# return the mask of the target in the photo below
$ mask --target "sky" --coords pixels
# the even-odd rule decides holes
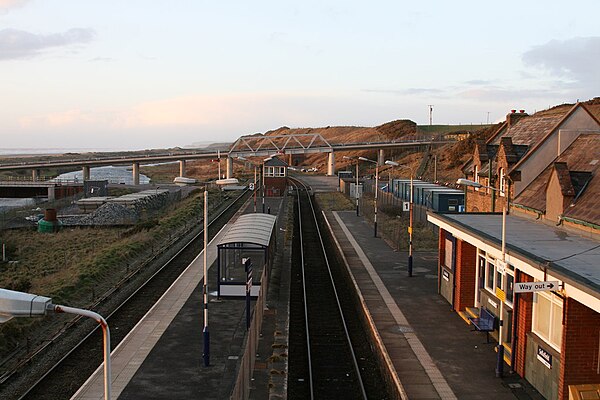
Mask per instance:
[[[524,109],[530,113],[556,105],[600,96],[600,0],[542,0],[492,2],[463,0],[393,1],[341,1],[129,0],[0,0],[0,148],[44,148],[135,149],[181,147],[197,142],[235,141],[238,137],[281,127],[374,126],[397,119],[410,119],[419,124],[429,124],[429,105],[433,105],[433,124],[476,124],[501,121],[511,109]]]

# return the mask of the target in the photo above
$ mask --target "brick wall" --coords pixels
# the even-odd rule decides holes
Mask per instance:
[[[283,196],[287,187],[287,178],[283,177],[265,177],[264,180],[265,188],[265,192],[267,197],[275,195],[278,196]]]
[[[597,372],[598,362],[600,319],[600,314],[571,298],[566,298],[564,304],[564,320],[562,344],[561,348],[562,360],[559,383],[559,399],[568,399],[568,385],[595,383],[600,382],[600,376]]]
[[[474,306],[475,296],[476,261],[477,250],[475,246],[461,240],[456,240],[456,259],[455,278],[456,280],[454,310],[461,311],[468,307]]]
[[[517,335],[517,344],[515,360],[515,371],[521,376],[525,376],[526,352],[526,335],[531,331],[532,323],[533,293],[522,293],[518,295]],[[520,275],[519,282],[533,282],[533,278],[530,276],[521,272]]]

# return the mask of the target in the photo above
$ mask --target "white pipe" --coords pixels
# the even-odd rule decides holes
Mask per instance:
[[[105,400],[110,400],[111,396],[111,373],[110,350],[110,333],[108,325],[105,319],[100,315],[92,311],[60,305],[50,305],[50,308],[57,313],[66,313],[84,316],[93,319],[101,325],[103,331],[104,351],[104,396]]]

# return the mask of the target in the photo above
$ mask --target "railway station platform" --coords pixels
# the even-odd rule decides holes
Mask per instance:
[[[202,291],[203,251],[198,256],[129,334],[111,353],[112,381],[112,399],[224,399],[228,397],[235,383],[235,375],[242,357],[244,340],[246,334],[245,301],[238,299],[216,299],[216,271],[217,245],[231,224],[233,219],[212,239],[208,247],[207,262],[209,266],[209,299],[210,365],[206,368],[203,363],[203,306]],[[100,400],[104,398],[103,372],[102,364],[71,398],[81,400]],[[266,205],[273,214],[283,213],[285,205],[281,198],[266,198]],[[243,213],[253,213],[253,205],[250,201]]]
[[[437,292],[437,252],[414,252],[413,277],[407,277],[407,252],[395,252],[382,238],[374,238],[372,226],[362,216],[357,217],[354,211],[333,212],[327,211],[325,215],[333,236],[347,264],[381,346],[384,350],[398,390],[410,399],[543,399],[525,380],[506,370],[504,378],[495,378],[496,354],[483,333],[472,331]],[[229,399],[242,351],[245,333],[244,300],[217,300],[210,282],[216,282],[216,268],[209,269],[211,300],[209,307],[209,323],[211,338],[211,366],[204,368],[202,356],[202,253],[194,267],[187,270],[112,353],[113,399]],[[273,264],[281,266],[272,276],[254,370],[250,399],[285,398],[285,376],[277,376],[283,390],[271,387],[274,380],[270,360],[278,335],[286,336],[289,274],[285,240],[278,240],[282,258]],[[103,372],[101,366],[71,399],[98,400],[103,399]],[[286,202],[279,198],[266,198],[272,214],[286,215]],[[321,191],[332,191],[338,180],[329,178],[315,182]],[[208,257],[210,266],[215,262],[217,244],[225,229],[210,244]],[[285,224],[280,221],[277,235],[285,236]],[[254,212],[251,201],[244,212]]]
[[[407,271],[408,260],[406,252],[395,252],[382,238],[373,238],[373,228],[362,216],[358,217],[354,211],[337,212],[326,212],[326,218],[337,246],[342,250],[344,260],[362,297],[363,307],[368,310],[371,325],[378,331],[379,344],[385,348],[390,366],[398,379],[396,383],[398,390],[410,399],[544,399],[540,394],[516,374],[510,374],[507,367],[503,378],[495,378],[496,355],[493,343],[486,343],[485,333],[471,331],[464,321],[437,292],[437,252],[413,252],[413,276],[409,277]]]

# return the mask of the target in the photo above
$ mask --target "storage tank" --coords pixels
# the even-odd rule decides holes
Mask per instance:
[[[45,233],[52,233],[60,231],[61,223],[57,218],[57,214],[56,209],[49,208],[51,209],[46,209],[44,214],[44,218],[38,221],[38,232]]]

